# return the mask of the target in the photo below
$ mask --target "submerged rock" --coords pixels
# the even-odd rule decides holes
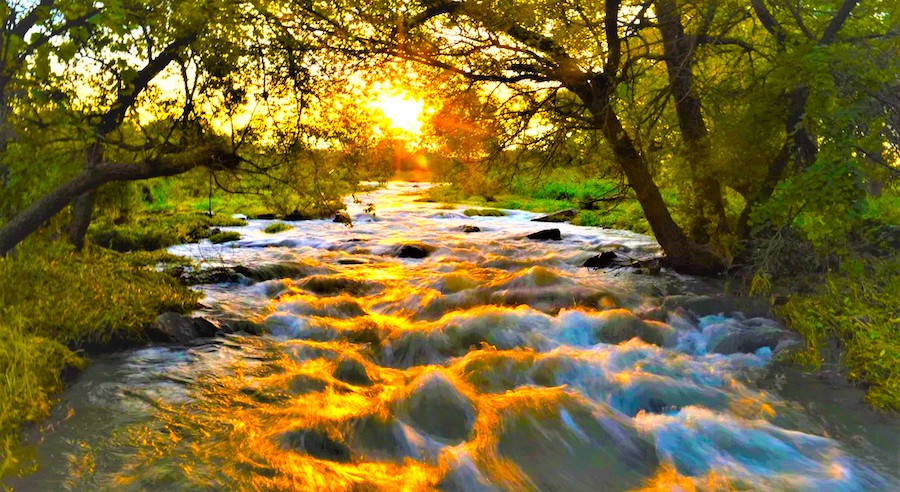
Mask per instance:
[[[418,259],[425,258],[435,250],[435,247],[419,243],[410,243],[408,244],[404,244],[394,249],[394,256],[401,258],[411,258]]]
[[[421,458],[407,439],[399,423],[392,417],[383,418],[379,415],[367,415],[354,422],[352,426],[353,430],[353,449],[361,451],[366,458],[372,460],[382,460],[386,459],[399,462],[406,458]]]
[[[200,337],[212,337],[216,335],[219,330],[218,326],[212,322],[202,317],[194,317],[192,320],[193,327],[196,334]]]
[[[564,210],[548,214],[532,219],[533,222],[547,222],[556,223],[567,222],[575,218],[578,212],[577,210],[573,209]]]
[[[378,285],[363,281],[350,278],[331,275],[314,275],[304,279],[299,282],[299,286],[305,290],[323,296],[332,296],[344,293],[350,294],[354,296],[359,296],[367,294],[379,287]]]
[[[738,353],[754,353],[760,349],[765,347],[774,351],[780,347],[799,342],[800,336],[796,333],[780,328],[771,321],[759,318],[738,322],[729,322],[720,324],[718,329],[709,329],[712,333],[708,345],[708,352],[728,355]]]
[[[641,486],[656,472],[658,461],[654,446],[639,435],[630,420],[622,417],[601,404],[594,407],[565,393],[556,398],[543,398],[541,394],[558,395],[558,390],[548,389],[531,398],[511,401],[502,419],[498,448],[501,455],[517,466],[528,479],[532,488],[538,490],[581,491],[614,490],[631,490]]]
[[[674,310],[679,307],[691,312],[698,316],[716,315],[721,314],[728,316],[739,312],[750,318],[761,317],[772,317],[768,299],[756,297],[739,297],[719,294],[717,295],[679,295],[669,296],[664,299],[661,307],[667,310]]]
[[[582,266],[589,268],[607,268],[616,264],[618,257],[615,252],[609,251],[605,251],[598,255],[592,257],[585,261]]]
[[[344,382],[358,386],[368,386],[372,384],[372,380],[367,371],[365,364],[357,358],[350,356],[344,355],[339,358],[333,375],[337,379]]]
[[[606,311],[602,311],[598,315],[602,322],[596,333],[596,338],[604,343],[619,344],[636,337],[648,343],[663,346],[670,346],[675,343],[676,335],[674,329],[664,323],[642,320],[629,310],[625,309],[612,309]]]
[[[151,338],[159,341],[175,343],[184,343],[197,338],[198,334],[195,330],[193,320],[180,314],[173,312],[166,312],[159,315],[156,320],[151,326],[150,333]]]
[[[430,435],[455,443],[468,439],[475,422],[475,408],[469,399],[461,392],[454,385],[446,375],[439,371],[430,371],[421,376],[413,382],[413,388],[405,400],[398,404],[407,416],[414,427]]]
[[[347,445],[332,438],[323,432],[316,430],[294,430],[283,433],[280,438],[282,447],[290,450],[302,452],[319,459],[340,462],[350,462],[351,452]]]
[[[560,229],[547,229],[532,233],[527,235],[526,238],[533,240],[554,240],[558,241],[562,239]]]
[[[448,454],[448,468],[446,474],[438,484],[437,488],[442,491],[449,492],[500,492],[500,489],[495,486],[480,472],[471,456],[464,452]]]
[[[212,267],[204,269],[189,271],[183,271],[179,276],[179,280],[186,285],[198,285],[228,283],[240,283],[249,282],[250,280],[243,272],[250,271],[239,267]]]

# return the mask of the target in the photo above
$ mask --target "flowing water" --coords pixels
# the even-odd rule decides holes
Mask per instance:
[[[239,229],[244,239],[229,245],[183,245],[171,249],[207,265],[244,265],[270,272],[271,281],[205,286],[203,315],[214,320],[264,328],[265,335],[227,335],[182,346],[154,346],[96,359],[65,393],[49,424],[34,436],[39,472],[8,483],[17,490],[629,490],[655,486],[654,490],[888,490],[897,487],[897,420],[835,425],[841,409],[826,417],[758,386],[773,355],[770,348],[728,355],[710,353],[711,344],[731,328],[773,329],[773,322],[716,316],[696,318],[676,309],[661,322],[649,320],[652,305],[664,294],[700,293],[722,287],[671,273],[651,277],[623,270],[595,271],[579,266],[602,249],[627,249],[634,257],[657,251],[652,239],[636,234],[561,224],[562,241],[532,241],[523,237],[548,225],[529,221],[535,214],[511,211],[507,217],[465,217],[461,211],[419,201],[420,185],[394,183],[348,204],[354,227],[323,221],[296,222],[293,229],[272,235],[261,232],[271,221],[254,221]],[[480,226],[481,232],[462,232],[465,224]],[[368,201],[375,204],[375,216],[364,211]]]

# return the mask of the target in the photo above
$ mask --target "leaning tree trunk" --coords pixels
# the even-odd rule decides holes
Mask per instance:
[[[92,219],[95,197],[95,190],[92,190],[77,197],[73,203],[72,212],[72,219],[69,228],[69,240],[79,252],[83,247],[85,236]],[[103,161],[103,148],[101,142],[94,142],[85,149],[84,156],[84,171],[90,172]]]
[[[637,149],[619,119],[612,106],[611,96],[612,84],[608,78],[601,76],[590,82],[570,87],[582,100],[590,110],[596,124],[611,146],[616,163],[621,167],[643,210],[646,218],[656,238],[666,255],[669,266],[684,273],[701,274],[714,274],[724,270],[724,262],[705,246],[692,242],[672,217],[658,187],[654,182],[645,158]]]
[[[234,169],[241,160],[227,146],[227,142],[215,142],[185,151],[161,156],[153,160],[134,164],[117,164],[99,163],[90,170],[84,170],[78,175],[45,195],[14,217],[0,228],[0,257],[8,254],[13,248],[78,197],[92,192],[105,183],[116,181],[129,181],[176,175],[204,165],[216,168]]]
[[[659,28],[662,34],[670,90],[673,97],[682,138],[686,147],[686,159],[690,170],[693,190],[692,203],[695,209],[690,228],[690,235],[693,240],[708,243],[711,230],[722,231],[726,228],[725,210],[720,182],[710,175],[710,150],[707,129],[702,114],[700,101],[693,89],[692,59],[694,47],[689,38],[685,36],[683,26],[677,14],[675,3],[671,0],[658,0],[655,2],[659,24]]]

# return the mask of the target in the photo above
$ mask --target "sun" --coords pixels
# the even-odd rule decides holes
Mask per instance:
[[[401,92],[383,92],[370,104],[373,110],[380,112],[382,116],[390,128],[404,132],[414,136],[422,135],[423,119],[425,112],[425,104],[423,100],[412,97],[410,94]]]

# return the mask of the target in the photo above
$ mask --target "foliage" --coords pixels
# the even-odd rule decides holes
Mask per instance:
[[[49,410],[53,393],[60,390],[60,371],[66,366],[80,366],[84,363],[72,350],[87,344],[105,343],[111,340],[143,339],[143,327],[163,311],[187,312],[195,306],[201,295],[177,283],[172,277],[135,264],[158,261],[162,256],[128,258],[99,248],[92,248],[80,254],[65,245],[34,240],[21,244],[16,257],[0,258],[0,392],[0,475],[16,468],[15,446],[21,424],[39,421]]]
[[[273,234],[289,230],[293,228],[292,226],[282,222],[278,222],[271,224],[262,231],[269,234]]]
[[[866,263],[859,262],[849,263],[839,272],[830,274],[814,293],[794,296],[779,310],[790,326],[806,339],[806,350],[798,355],[801,360],[818,367],[826,356],[825,348],[834,339],[846,352],[844,360],[851,378],[868,385],[867,400],[875,407],[886,410],[900,411],[900,308],[896,302],[900,297],[900,256],[896,256]]]
[[[464,210],[463,214],[469,217],[476,216],[499,217],[507,214],[501,210],[496,209],[474,208],[469,208]]]
[[[99,246],[121,252],[138,251],[152,251],[177,244],[195,242],[210,236],[211,227],[222,227],[244,226],[248,223],[241,219],[234,219],[228,216],[219,215],[209,216],[200,214],[178,213],[173,214],[161,212],[141,215],[135,218],[131,224],[121,225],[109,225],[104,221],[98,221],[89,233],[90,241]]]
[[[233,231],[222,231],[209,236],[209,240],[214,244],[219,244],[227,242],[234,241],[241,239],[240,233]]]

